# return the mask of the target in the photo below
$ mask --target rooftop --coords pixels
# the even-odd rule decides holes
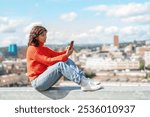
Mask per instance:
[[[112,83],[106,84],[108,83],[101,84],[105,87],[102,89],[97,91],[89,92],[85,92],[81,91],[79,86],[73,84],[68,85],[64,83],[62,84],[54,87],[49,90],[40,92],[31,87],[13,87],[9,88],[3,87],[5,88],[0,88],[0,100],[50,100],[48,99],[53,100],[149,100],[150,98],[150,84],[144,84],[136,83],[128,84]]]

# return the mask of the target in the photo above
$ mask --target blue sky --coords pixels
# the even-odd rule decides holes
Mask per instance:
[[[149,0],[0,0],[0,47],[7,46],[12,43],[16,43],[19,45],[27,45],[28,39],[28,35],[30,30],[33,25],[43,25],[48,29],[48,33],[47,44],[65,44],[70,42],[70,40],[75,40],[75,43],[81,44],[104,43],[113,43],[113,35],[119,35],[120,42],[132,41],[137,40],[149,39],[150,35],[150,4]]]

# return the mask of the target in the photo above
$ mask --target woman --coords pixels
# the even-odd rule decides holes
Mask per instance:
[[[97,90],[101,88],[100,83],[90,79],[86,78],[81,70],[78,69],[78,68],[72,60],[68,58],[72,53],[74,49],[73,50],[73,46],[70,50],[68,46],[65,51],[61,52],[56,52],[49,48],[43,45],[46,41],[47,35],[47,30],[45,27],[41,26],[34,26],[31,31],[29,36],[29,40],[28,45],[26,56],[27,60],[27,75],[29,79],[31,82],[31,84],[35,89],[40,90],[46,90],[53,86],[61,77],[62,76],[80,85],[82,90],[85,91],[92,91]]]

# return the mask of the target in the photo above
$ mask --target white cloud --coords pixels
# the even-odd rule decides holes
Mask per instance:
[[[137,23],[150,23],[150,15],[140,15],[136,16],[133,16],[120,19],[125,22],[129,22],[132,23],[136,22]]]
[[[86,10],[98,12],[106,11],[110,8],[106,5],[97,5],[95,6],[91,6],[84,9]]]
[[[145,26],[127,26],[123,27],[115,26],[110,26],[98,25],[90,29],[84,30],[81,32],[74,32],[70,33],[66,31],[61,31],[57,30],[49,29],[47,36],[47,40],[46,44],[65,44],[70,42],[70,40],[74,40],[76,44],[82,44],[103,43],[112,43],[113,41],[113,36],[117,34],[118,36],[119,34],[120,41],[130,41],[142,39],[147,39],[150,35],[149,31],[150,29],[150,25]],[[47,28],[49,28],[48,26]]]
[[[104,43],[112,43],[113,41],[113,37],[115,34],[119,35],[119,38],[122,43],[123,39],[125,41],[130,41],[142,39],[147,39],[150,35],[149,31],[150,29],[150,25],[146,26],[128,26],[124,27],[112,26],[107,26],[107,27],[102,25],[98,25],[94,27],[85,31],[84,29],[82,32],[80,32],[70,33],[66,31],[67,32],[63,31],[55,30],[50,29],[48,32],[47,36],[47,40],[46,44],[66,44],[70,42],[70,40],[74,40],[75,42],[75,44],[81,44]],[[26,45],[28,40],[28,39],[21,40],[22,38],[23,37],[16,36],[12,36],[10,37],[6,37],[2,39],[1,40],[1,45],[3,46],[7,46],[10,44],[15,42],[16,43],[19,45]],[[31,26],[32,28],[32,24],[36,24],[38,23],[31,23],[31,25],[29,25],[29,27]],[[49,28],[48,26],[47,28]]]
[[[102,5],[92,6],[85,8],[87,10],[97,12],[107,12],[105,13],[109,16],[122,17],[127,17],[133,15],[137,15],[142,14],[146,12],[147,13],[149,13],[150,7],[150,2],[146,2],[144,3],[131,3],[119,5]]]
[[[1,46],[5,47],[9,45],[9,44],[16,43],[18,45],[20,45],[21,40],[20,39],[20,38],[14,36],[11,36],[7,37],[3,38],[5,39],[1,39],[1,44],[0,42]]]
[[[120,30],[121,32],[121,34],[125,35],[123,36],[133,35],[140,32],[140,29],[138,27],[132,26],[127,26],[129,27],[125,27]]]
[[[85,33],[81,33],[77,35],[76,36],[77,39],[88,38],[89,38],[90,35],[88,33],[84,32]]]
[[[29,38],[29,34],[33,26],[38,25],[42,25],[42,22],[33,22],[31,23],[24,28],[23,30],[25,34],[25,38],[28,39]]]
[[[42,25],[42,22],[33,22],[31,23],[24,28],[24,32],[27,33],[29,33],[31,30],[33,26],[38,25]]]
[[[108,17],[106,21],[112,21],[110,26],[108,22],[108,24],[98,25],[98,23],[93,22],[93,20],[89,21],[89,26],[91,27],[93,25],[97,24],[97,26],[93,27],[94,28],[88,28],[88,25],[81,24],[80,29],[80,30],[74,29],[73,25],[71,30],[66,28],[64,31],[60,30],[59,26],[57,25],[52,27],[50,26],[46,26],[46,28],[50,30],[48,30],[47,39],[47,43],[45,44],[64,44],[70,42],[70,40],[75,40],[75,43],[81,44],[90,43],[111,43],[113,40],[113,35],[118,33],[120,40],[127,40],[125,41],[131,40],[146,39],[150,37],[150,24],[149,26],[150,18],[150,13],[149,15],[150,7],[150,2],[147,2],[143,3],[131,3],[119,5],[101,5],[93,6],[85,8],[85,9],[89,11],[93,11],[95,13],[100,16],[103,12],[107,16],[102,19],[103,20]],[[8,35],[2,34],[1,36],[1,40],[0,44],[4,46],[8,46],[10,43],[14,43],[15,42],[19,44],[26,45],[28,40],[28,36],[31,29],[34,25],[43,25],[42,22],[33,22],[29,21],[25,23],[24,21],[22,24],[21,20],[17,19],[11,19],[7,17],[0,17],[0,33],[10,32],[8,33],[14,32],[16,33],[16,37],[14,36],[8,37]],[[69,12],[61,15],[60,18],[65,21],[71,22],[77,18],[77,13],[73,12]],[[125,22],[126,23],[115,22],[117,17],[117,21],[121,21]],[[19,28],[24,30],[15,30]],[[35,4],[36,7],[38,7],[38,4]],[[29,25],[25,26],[28,22]],[[115,24],[112,24],[113,20]],[[83,21],[85,20],[87,19],[83,19]],[[62,30],[62,26],[60,26],[61,28]],[[24,39],[25,37],[26,35],[26,39]],[[19,40],[22,39],[22,41]]]
[[[112,35],[120,33],[119,32],[119,28],[116,26],[111,26],[105,27],[101,25],[96,26],[95,28],[91,29],[89,29],[88,33],[87,31],[88,35],[98,37],[100,37],[101,34],[101,36],[104,35]]]
[[[130,3],[126,4],[112,5],[102,5],[92,6],[85,8],[86,10],[96,12],[96,15],[100,15],[103,11],[104,12],[106,16],[113,17],[121,18],[119,19],[122,21],[124,21],[128,23],[129,22],[140,23],[138,22],[143,23],[147,23],[149,22],[149,18],[150,12],[149,14],[150,8],[150,2],[146,2],[144,3]]]
[[[22,24],[23,21],[19,19],[11,19],[7,17],[0,17],[0,33],[9,33],[16,32],[17,27]]]
[[[60,17],[62,20],[70,22],[74,20],[77,16],[77,13],[73,12],[69,12],[69,13],[62,14]]]
[[[89,32],[92,33],[99,33],[103,32],[104,29],[103,26],[99,26],[101,25],[97,26],[93,29],[90,29]]]
[[[115,26],[111,26],[106,28],[105,27],[105,32],[106,34],[110,34],[114,35],[119,33],[119,28]]]
[[[148,38],[150,35],[148,33],[149,31],[148,30],[150,29],[150,25],[146,26],[127,26],[120,29],[120,34],[123,36],[125,36],[132,37],[134,34],[137,38],[138,39],[142,36],[144,36]]]
[[[1,33],[0,38],[1,36],[0,46],[7,46],[12,43],[15,43],[19,45],[24,45],[26,44],[21,42],[24,42],[24,37],[23,32],[22,30],[25,24],[25,22],[23,21],[28,21],[23,19],[24,18],[16,18],[4,17],[0,17],[0,35]]]
[[[64,44],[69,42],[69,34],[65,33],[67,32],[60,31],[62,32],[58,31],[55,31],[51,29],[52,30],[48,31],[47,35],[47,39],[46,43],[49,44]]]
[[[102,38],[103,38],[105,34],[104,33],[105,27],[104,27],[100,25],[97,26],[93,28],[88,30],[89,31],[74,34],[71,36],[72,39],[76,41],[76,43],[81,44],[87,44],[96,43],[100,43]]]
[[[76,42],[74,43],[77,44],[85,44],[98,43],[97,37],[96,39],[95,36],[93,36],[87,32],[82,32],[84,33],[73,34],[69,37]]]
[[[131,3],[123,5],[116,5],[109,8],[107,12],[107,15],[111,16],[120,17],[127,17],[141,14],[145,13],[149,13],[148,12],[150,9],[150,2],[145,2],[147,3]]]
[[[126,42],[127,41],[139,40],[146,39],[150,36],[149,29],[150,31],[150,25],[148,26],[130,26],[122,27],[112,26],[104,27],[106,26],[101,26],[99,25],[92,29],[90,29],[86,32],[84,32],[72,35],[72,39],[76,40],[76,42],[81,44],[88,43],[109,43],[113,42],[113,37],[114,35],[118,35],[120,39],[121,42],[124,41]]]

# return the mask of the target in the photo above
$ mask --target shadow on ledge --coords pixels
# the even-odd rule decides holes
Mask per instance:
[[[70,92],[70,91],[75,90],[80,90],[80,87],[74,86],[66,86],[62,87],[52,87],[49,89],[45,91],[37,91],[49,98],[56,100],[58,99],[62,99],[66,97]]]
[[[53,87],[50,89],[46,91],[38,91],[31,87],[13,87],[5,88],[7,87],[0,88],[0,100],[51,100],[49,99],[56,100],[96,100],[150,100],[150,86],[105,86],[103,90],[94,91],[90,92],[84,92],[80,90],[80,87],[76,86],[62,86],[60,87]]]

